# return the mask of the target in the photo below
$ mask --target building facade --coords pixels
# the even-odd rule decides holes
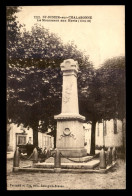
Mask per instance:
[[[90,123],[88,124],[84,124],[84,129],[85,135],[84,133],[85,137],[85,149],[86,149],[88,154],[90,154],[91,140],[91,124]]]
[[[17,145],[26,145],[28,143],[33,144],[33,130],[30,128],[29,127],[25,128],[24,128],[22,124],[19,126],[16,125],[18,124],[10,123],[12,124],[8,124],[7,127],[7,152],[15,151]]]
[[[95,138],[95,145],[98,147],[100,147],[104,145],[107,147],[113,147],[113,146],[117,147],[121,147],[126,146],[125,141],[126,136],[125,125],[125,120],[122,121],[117,119],[113,119],[109,120],[102,120],[102,122],[98,122],[96,123]],[[91,139],[91,130],[92,126],[89,122],[88,124],[84,124],[85,137],[85,141],[86,143],[85,148],[87,149],[87,153],[90,153]]]
[[[12,158],[14,155],[15,149],[16,151],[16,146],[20,146],[19,147],[23,146],[27,144],[33,144],[33,132],[32,128],[28,127],[23,127],[23,124],[21,124],[18,126],[17,124],[11,123],[12,124],[7,124],[7,154],[7,158]],[[45,133],[38,132],[38,147],[43,149],[44,147],[49,148],[54,148],[54,137],[50,136]]]
[[[54,148],[54,137],[46,134],[47,133],[44,133],[38,132],[38,144],[39,148],[45,149],[44,148],[50,149],[48,148]]]
[[[105,145],[107,147],[114,147],[112,146],[118,147],[122,147],[123,145],[123,124],[121,120],[116,119],[112,119],[110,120],[103,121],[100,123],[96,123],[96,144],[97,146],[101,146]]]

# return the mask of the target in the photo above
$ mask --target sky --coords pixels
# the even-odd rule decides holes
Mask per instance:
[[[65,44],[69,41],[73,41],[77,45],[78,49],[85,51],[84,54],[89,55],[89,60],[93,62],[95,68],[99,68],[103,64],[106,59],[118,56],[125,56],[125,7],[120,5],[118,6],[88,6],[83,6],[22,6],[22,10],[17,15],[19,23],[27,25],[24,27],[28,30],[31,30],[31,27],[36,23],[37,23],[47,28],[52,32],[57,34]],[[92,16],[91,22],[68,22],[68,18],[65,22],[52,22],[38,21],[34,16],[40,17],[44,19],[43,16],[58,16],[62,17],[77,16],[77,17],[82,16]]]

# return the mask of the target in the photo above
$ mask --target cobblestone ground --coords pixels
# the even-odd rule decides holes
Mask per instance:
[[[13,161],[11,160],[7,160],[7,190],[57,190],[55,189],[60,190],[59,189],[63,190],[67,190],[86,189],[84,190],[91,189],[125,189],[126,187],[126,164],[124,160],[119,159],[118,161],[117,159],[117,165],[110,171],[106,174],[91,173],[75,174],[67,173],[63,174],[59,173],[27,173],[23,172],[15,173],[12,172],[12,165]],[[27,165],[31,164],[31,161],[21,161],[21,165]]]

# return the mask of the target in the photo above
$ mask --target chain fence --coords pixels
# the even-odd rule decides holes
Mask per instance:
[[[60,155],[68,160],[73,162],[80,163],[88,162],[97,157],[99,155],[97,154],[87,160],[81,161],[77,161],[69,158],[65,156],[61,153],[60,154]]]
[[[34,153],[32,153],[29,157],[23,156],[25,155],[20,154],[20,158],[27,160],[30,160],[33,156]]]
[[[81,163],[88,162],[97,157],[98,157],[98,154],[97,154],[93,156],[87,160],[80,161],[74,160],[66,156],[65,156],[61,153],[60,152],[60,156],[72,162],[79,163]],[[40,157],[39,155],[39,157],[40,162],[45,162],[45,160],[51,157],[54,157],[55,155],[55,153],[51,153],[53,154],[47,157],[48,156],[44,155],[42,157],[42,153]],[[20,154],[20,158],[24,159],[25,160],[33,160],[33,156],[34,152],[28,157],[27,157],[24,155]]]

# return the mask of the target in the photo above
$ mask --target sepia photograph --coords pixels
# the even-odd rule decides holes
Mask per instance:
[[[125,37],[125,5],[45,5],[41,6],[6,6],[6,101],[7,105],[6,128],[6,190],[122,190],[126,190],[126,92]]]

